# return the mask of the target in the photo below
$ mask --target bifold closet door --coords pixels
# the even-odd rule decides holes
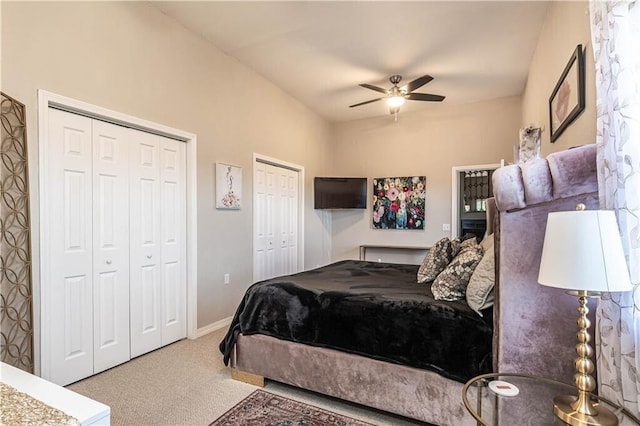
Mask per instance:
[[[49,167],[44,190],[48,192],[47,224],[49,233],[50,270],[42,281],[48,295],[44,330],[48,332],[44,337],[49,343],[50,353],[43,355],[43,363],[49,363],[47,379],[63,386],[125,361],[129,359],[128,308],[129,304],[128,201],[128,146],[124,128],[66,112],[52,109],[49,113]]]
[[[280,252],[278,266],[279,268],[278,275],[292,274],[298,271],[297,259],[298,249],[297,241],[298,237],[297,229],[298,211],[298,175],[295,171],[288,169],[276,167],[278,183],[278,195],[280,199],[278,209],[279,220],[278,233],[279,231],[278,246]]]
[[[94,374],[130,360],[129,309],[129,196],[129,161],[130,141],[128,140],[129,130],[123,127],[92,119],[93,167],[93,269]]]
[[[255,165],[254,214],[254,280],[259,281],[281,275],[298,272],[297,258],[298,224],[298,172],[289,169],[259,162]]]
[[[275,168],[265,163],[257,162],[255,166],[254,213],[254,232],[255,236],[254,259],[254,279],[256,282],[276,276],[275,270],[276,240],[275,220],[276,198],[276,181]]]
[[[185,143],[159,136],[160,140],[161,192],[161,276],[163,293],[161,313],[162,329],[162,346],[186,337],[187,332],[186,321],[186,205],[186,152]]]
[[[132,137],[130,202],[131,292],[130,320],[131,328],[131,357],[136,357],[186,336],[186,252],[185,167],[184,144],[164,137],[131,130]]]

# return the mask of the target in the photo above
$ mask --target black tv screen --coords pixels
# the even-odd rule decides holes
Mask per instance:
[[[314,182],[314,209],[366,209],[367,189],[367,178],[320,177],[315,177]]]

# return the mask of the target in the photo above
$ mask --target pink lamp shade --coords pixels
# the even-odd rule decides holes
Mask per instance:
[[[597,292],[624,292],[633,290],[630,280],[616,218],[613,211],[598,210],[549,212],[538,279],[539,283],[546,286],[570,290]]]

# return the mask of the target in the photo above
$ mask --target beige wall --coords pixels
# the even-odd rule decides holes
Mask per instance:
[[[426,230],[375,230],[371,228],[371,189],[367,211],[333,211],[332,216],[332,258],[336,260],[348,258],[357,258],[359,244],[383,244],[429,246],[450,232],[442,231],[442,224],[451,222],[451,183],[452,167],[457,166],[500,163],[501,159],[510,160],[513,156],[513,147],[517,142],[521,116],[521,97],[510,97],[483,102],[453,106],[444,103],[430,106],[427,110],[399,114],[397,123],[389,116],[337,124],[333,153],[333,175],[362,176],[371,179],[377,177],[426,175]],[[380,255],[383,260],[389,259]]]
[[[37,159],[38,147],[36,90],[42,89],[131,115],[197,134],[198,138],[198,326],[202,327],[232,315],[244,291],[252,281],[252,160],[254,152],[304,166],[306,174],[305,191],[305,265],[309,267],[329,262],[329,229],[321,222],[321,215],[312,208],[312,176],[325,173],[332,130],[328,123],[253,71],[224,54],[155,9],[142,3],[119,2],[19,3],[2,2],[2,91],[26,104],[33,201],[37,204]],[[241,211],[216,211],[214,203],[214,164],[218,161],[243,166],[243,205]],[[224,273],[231,273],[231,285],[222,285]],[[38,233],[37,215],[34,219],[34,236]]]
[[[542,142],[542,156],[574,146],[591,143],[595,143],[596,127],[595,71],[589,21],[588,2],[576,1],[557,1],[550,5],[530,68],[522,105],[522,126],[532,125],[544,127]],[[584,111],[560,136],[554,143],[550,143],[549,124],[549,98],[560,76],[573,52],[578,44],[582,44],[585,55],[585,88],[586,102]]]

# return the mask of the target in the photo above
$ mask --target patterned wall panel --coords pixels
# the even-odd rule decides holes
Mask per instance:
[[[26,371],[33,372],[33,317],[29,206],[28,161],[27,155],[25,109],[24,105],[1,92],[0,109],[1,114],[0,177],[0,317],[1,360]]]

